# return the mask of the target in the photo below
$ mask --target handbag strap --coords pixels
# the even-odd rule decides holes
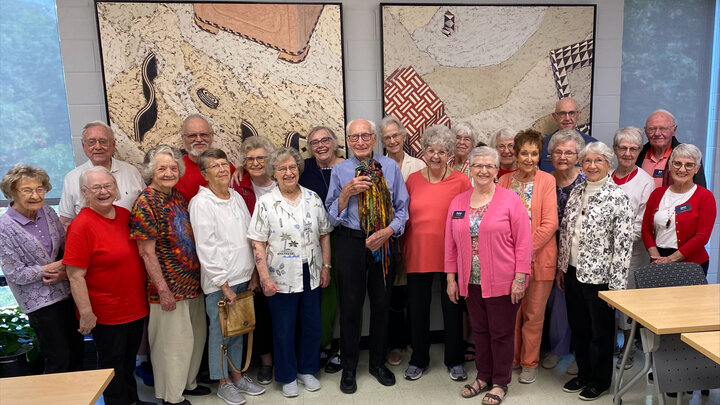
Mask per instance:
[[[227,351],[227,347],[225,343],[225,338],[223,338],[223,342],[220,347],[220,358],[221,370],[224,376],[225,374],[223,358],[224,357],[227,359],[228,363],[234,372],[242,374],[246,372],[250,365],[252,355],[253,337],[253,331],[248,333],[248,342],[246,350],[246,357],[245,364],[242,370],[238,370],[228,355]]]

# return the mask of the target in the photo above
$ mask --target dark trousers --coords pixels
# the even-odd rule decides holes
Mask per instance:
[[[404,349],[408,346],[410,339],[410,332],[408,322],[406,315],[407,299],[407,285],[393,286],[392,290],[389,314],[388,331],[388,349],[392,350],[397,349]]]
[[[675,252],[677,251],[677,249],[671,248],[665,248],[657,247],[659,253],[661,257],[665,257],[669,256]],[[709,269],[709,261],[706,261],[700,265],[706,277]]]
[[[254,295],[254,303],[256,318],[256,327],[254,331],[253,353],[258,359],[260,355],[272,353],[273,349],[273,340],[271,316],[266,295],[261,292]],[[244,337],[244,344],[247,344],[247,339]]]
[[[579,371],[578,377],[584,380],[588,386],[593,386],[602,390],[609,388],[611,384],[613,368],[613,355],[615,344],[615,312],[606,302],[599,298],[598,292],[608,290],[608,284],[588,284],[577,281],[576,268],[569,265],[565,277],[565,293],[569,323],[572,334],[572,342]]]
[[[473,339],[476,350],[475,362],[477,371],[477,378],[490,384],[507,385],[511,382],[514,350],[514,336],[517,312],[520,304],[512,304],[510,295],[482,298],[482,289],[480,285],[470,284],[468,288],[467,306],[473,333]]]
[[[98,356],[98,365],[99,369],[114,368],[115,375],[103,393],[105,405],[128,405],[138,401],[136,381],[133,374],[135,367],[135,359],[142,336],[145,317],[137,320],[122,324],[112,325],[97,324],[92,333]]]
[[[362,313],[366,290],[370,301],[370,323],[369,327],[370,349],[370,367],[379,367],[385,364],[389,310],[391,298],[392,285],[394,278],[394,267],[391,260],[389,274],[385,277],[381,264],[375,262],[371,251],[365,247],[365,238],[361,232],[342,227],[338,228],[338,246],[337,251],[342,253],[337,259],[338,267],[337,271],[340,311],[340,326],[342,362],[343,370],[356,371],[359,354],[359,343],[361,335]]]
[[[79,371],[83,369],[84,337],[77,331],[79,327],[78,321],[75,315],[73,300],[69,298],[64,300],[36,310],[27,314],[30,325],[35,332],[38,339],[40,353],[45,360],[44,374],[64,372]]]
[[[457,304],[452,303],[446,293],[447,287],[446,273],[408,273],[408,308],[411,336],[412,354],[409,363],[424,369],[428,367],[430,363],[429,349],[431,344],[430,335],[430,314],[433,280],[438,274],[441,282],[441,303],[444,325],[444,363],[448,368],[464,363],[464,350],[462,316],[465,301]]]
[[[277,293],[267,298],[267,300],[272,318],[272,326],[275,372],[275,381],[286,384],[296,380],[298,374],[316,374],[320,368],[319,360],[321,333],[321,287],[310,290],[310,278],[308,264],[303,264],[303,291],[296,293]]]

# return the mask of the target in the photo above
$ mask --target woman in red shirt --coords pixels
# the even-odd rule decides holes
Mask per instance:
[[[669,166],[672,184],[655,189],[648,199],[643,219],[642,232],[643,241],[650,255],[651,264],[674,262],[693,262],[701,265],[706,276],[709,265],[709,256],[705,248],[710,238],[716,215],[715,198],[710,191],[694,183],[693,176],[700,171],[702,154],[696,146],[689,144],[680,144],[674,148],[669,159]]]
[[[92,333],[98,354],[98,367],[115,369],[115,375],[104,392],[104,400],[107,405],[150,404],[139,400],[134,376],[135,358],[141,340],[145,318],[149,312],[145,288],[145,271],[135,242],[131,240],[129,224],[130,212],[124,208],[113,205],[120,195],[115,178],[107,169],[101,166],[96,166],[81,173],[80,179],[82,196],[87,203],[68,228],[64,258],[72,293],[79,316],[79,333],[84,334]]]

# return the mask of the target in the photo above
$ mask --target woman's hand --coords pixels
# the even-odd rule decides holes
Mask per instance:
[[[278,287],[276,285],[271,279],[267,278],[268,279],[261,280],[260,282],[263,294],[268,297],[273,295],[279,291]]]
[[[92,311],[87,313],[80,313],[79,327],[78,332],[83,335],[89,334],[92,330],[96,326],[97,318]]]
[[[521,283],[518,279],[514,279],[512,283],[511,290],[511,300],[512,304],[516,304],[520,302],[524,295],[525,285],[524,279]]]
[[[224,296],[227,300],[227,305],[231,305],[235,304],[237,295],[229,286],[227,282],[225,284],[221,286],[221,290]]]
[[[451,302],[452,302],[457,305],[459,298],[459,293],[458,286],[456,281],[453,276],[452,280],[448,278],[446,291]]]
[[[320,284],[321,288],[326,288],[329,284],[331,276],[330,275],[330,269],[327,267],[323,266],[321,271],[320,278]]]
[[[239,186],[241,182],[244,175],[244,167],[242,166],[236,166],[236,170],[231,177],[230,188],[234,188],[235,186]]]
[[[159,299],[161,307],[163,311],[172,311],[176,309],[176,301],[173,294],[169,291],[165,291],[159,292]]]
[[[259,278],[257,270],[255,269],[252,274],[251,278],[248,285],[248,291],[252,291],[261,292],[261,287],[259,282]]]
[[[564,283],[564,279],[565,273],[561,271],[558,271],[555,278],[556,284],[559,289],[564,291],[564,287],[565,287]]]
[[[56,284],[68,278],[67,275],[65,265],[63,265],[61,261],[58,261],[42,266],[43,272],[42,280],[43,284],[48,285]]]

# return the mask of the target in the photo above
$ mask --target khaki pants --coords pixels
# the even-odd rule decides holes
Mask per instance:
[[[184,398],[182,394],[184,389],[190,390],[196,388],[197,384],[196,379],[203,353],[207,332],[204,299],[200,297],[176,302],[176,309],[172,311],[162,311],[160,304],[150,304],[150,312],[148,328],[148,336],[151,349],[151,358],[155,382],[155,396],[171,403],[183,402]]]

